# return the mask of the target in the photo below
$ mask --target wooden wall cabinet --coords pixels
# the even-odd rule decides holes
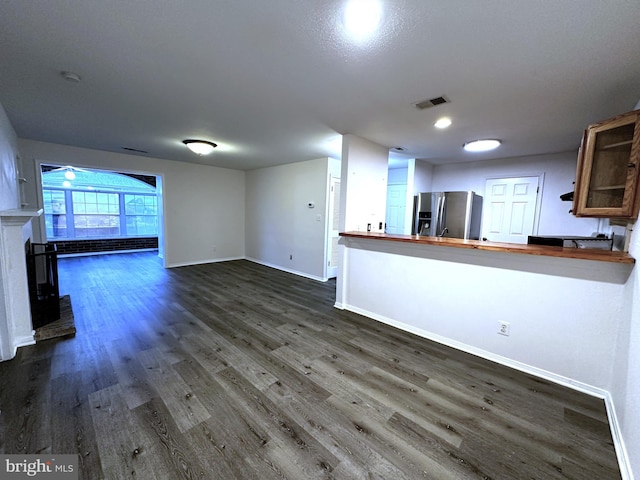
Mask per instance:
[[[590,126],[585,131],[578,157],[578,161],[573,208],[573,212],[576,216],[587,217],[610,217],[636,219],[640,208],[640,110],[636,110]]]

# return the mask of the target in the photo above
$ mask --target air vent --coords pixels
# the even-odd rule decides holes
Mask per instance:
[[[133,152],[140,153],[148,154],[148,151],[141,150],[133,148],[127,147],[121,147],[122,149]]]
[[[450,102],[444,97],[443,96],[439,97],[438,97],[416,103],[415,105],[417,109],[425,109],[433,107],[441,104],[448,103]]]

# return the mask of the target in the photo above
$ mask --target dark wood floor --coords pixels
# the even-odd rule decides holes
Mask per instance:
[[[0,364],[0,453],[79,453],[82,478],[87,479],[386,479],[620,479],[603,401],[411,335],[354,314],[333,309],[335,282],[320,283],[242,261],[163,270],[154,254],[144,253],[62,259],[60,263],[61,293],[71,296],[78,334],[72,339],[46,341],[20,349],[16,359]]]

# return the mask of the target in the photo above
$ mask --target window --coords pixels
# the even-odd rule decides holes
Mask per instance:
[[[45,220],[47,231],[47,237],[67,237],[66,218],[66,211],[65,192],[57,190],[43,190],[44,207],[45,215]]]
[[[129,234],[134,235],[157,235],[158,228],[157,221],[157,198],[147,195],[124,194],[126,225],[126,229]]]
[[[147,236],[158,236],[157,199],[154,186],[123,174],[76,169],[71,167],[53,167],[43,166],[42,180],[46,230],[49,239],[90,239]]]

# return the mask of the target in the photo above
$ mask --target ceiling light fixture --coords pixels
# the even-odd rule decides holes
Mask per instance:
[[[476,140],[465,143],[463,147],[465,151],[472,152],[483,152],[493,150],[501,145],[501,140],[495,139],[482,139],[480,140]]]
[[[382,8],[379,0],[350,0],[347,4],[344,13],[344,24],[347,30],[352,37],[357,40],[363,40],[373,33],[377,29],[382,17]]]
[[[215,143],[203,140],[199,140],[187,139],[182,142],[193,152],[199,155],[207,155],[211,153],[217,145]]]
[[[77,177],[76,176],[72,169],[67,169],[64,174],[64,177],[68,180],[73,180]]]
[[[450,126],[452,123],[451,119],[447,117],[442,117],[435,122],[434,126],[439,129],[444,129]]]

